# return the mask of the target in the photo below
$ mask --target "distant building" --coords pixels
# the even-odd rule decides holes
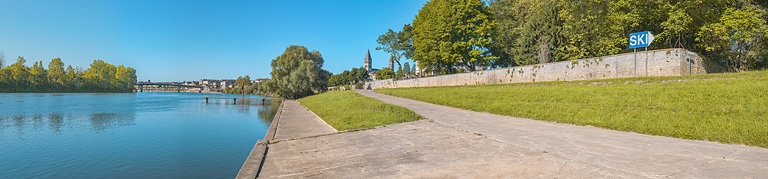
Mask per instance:
[[[368,50],[364,58],[364,67],[367,71],[368,72],[369,80],[374,80],[375,78],[375,73],[380,69],[373,69],[371,63],[372,65],[372,59],[370,55],[370,50]]]
[[[257,79],[250,81],[253,83],[260,83],[270,79],[266,78],[257,78]]]
[[[208,79],[201,79],[198,84],[204,86],[205,90],[218,91],[223,91],[227,88],[231,88],[234,87],[235,80],[233,79],[224,79],[220,80]]]

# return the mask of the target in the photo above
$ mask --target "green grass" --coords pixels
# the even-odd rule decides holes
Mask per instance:
[[[397,96],[443,105],[497,114],[580,125],[587,125],[617,130],[680,138],[743,144],[768,148],[768,71],[750,72],[686,76],[680,77],[653,77],[561,82],[545,82],[495,85],[385,89],[375,90],[380,93]]]
[[[372,127],[398,123],[414,121],[422,118],[419,115],[412,111],[402,107],[385,103],[375,99],[363,96],[352,91],[334,91],[307,97],[298,100],[301,104],[309,109],[339,131],[372,128]]]

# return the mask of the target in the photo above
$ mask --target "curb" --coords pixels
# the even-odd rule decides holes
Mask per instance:
[[[284,104],[282,99],[280,106],[272,121],[267,133],[263,140],[258,140],[257,142],[239,171],[236,177],[238,179],[253,179],[258,177],[264,163],[264,160],[267,154],[268,150],[268,145],[272,139],[273,140],[282,111]]]

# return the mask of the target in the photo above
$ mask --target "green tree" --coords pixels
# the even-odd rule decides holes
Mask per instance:
[[[130,67],[126,67],[122,65],[120,65],[116,67],[115,74],[115,79],[117,80],[117,84],[113,85],[119,87],[116,91],[123,92],[128,92],[132,90],[137,81],[136,70]]]
[[[405,61],[403,69],[403,73],[409,75],[411,74],[411,70],[410,65],[407,61],[406,63]]]
[[[26,61],[24,57],[20,56],[19,56],[16,63],[13,64],[7,67],[13,76],[11,80],[13,90],[18,91],[29,90],[29,84],[30,84],[28,80],[30,75],[29,72],[29,68],[25,66]]]
[[[30,70],[30,75],[28,81],[30,81],[32,86],[32,91],[39,91],[37,92],[45,91],[47,88],[48,83],[47,76],[47,71],[43,68],[42,61],[37,61],[39,62],[35,62]]]
[[[80,86],[80,80],[81,76],[75,70],[71,65],[68,65],[65,71],[65,75],[63,79],[63,80],[68,91],[76,91]]]
[[[238,87],[243,85],[244,83],[244,86],[248,86],[252,85],[251,79],[249,75],[245,75],[244,77],[242,76],[240,76],[236,79],[235,84],[234,86]]]
[[[414,48],[413,43],[413,28],[411,24],[405,24],[402,29],[402,30],[398,32],[398,40],[399,38],[398,45],[398,50],[400,50],[402,55],[404,55],[401,57],[404,57],[408,59],[413,59]]]
[[[376,50],[382,50],[388,53],[390,53],[390,61],[397,63],[399,67],[400,65],[400,57],[402,57],[402,53],[400,53],[400,49],[401,49],[399,40],[398,36],[399,32],[396,32],[391,29],[387,29],[389,30],[384,34],[379,36],[377,40],[377,43],[381,45],[377,47],[376,46]]]
[[[114,78],[116,71],[116,67],[102,60],[94,60],[94,62],[90,64],[90,68],[86,69],[83,74],[83,78],[88,89],[100,92],[107,92],[115,88],[115,87],[112,82]]]
[[[258,94],[258,91],[254,91],[254,89],[258,88],[251,80],[250,76],[248,75],[244,75],[246,76],[238,76],[234,83],[233,88],[227,88],[224,93],[235,94],[240,94],[244,92],[244,93],[249,94]]]
[[[11,92],[9,87],[11,86],[10,82],[12,79],[12,73],[6,68],[4,68],[4,61],[5,57],[2,51],[0,51],[0,86],[4,86],[7,88],[8,92]],[[4,92],[4,88],[0,88],[0,92]]]
[[[395,74],[396,73],[391,70],[393,69],[388,68],[384,68],[382,69],[377,71],[376,74],[376,79],[379,80],[390,79],[394,78]]]
[[[493,28],[495,23],[491,15],[486,9],[485,4],[480,0],[430,0],[419,11],[413,22],[413,43],[414,49],[413,56],[413,60],[418,62],[419,67],[434,67],[440,74],[453,73],[457,72],[457,68],[465,67],[472,71],[479,65],[486,65],[491,61],[498,58],[491,54],[489,50],[492,39]]]
[[[272,68],[272,79],[270,83],[270,88],[275,94],[288,99],[296,99],[327,90],[327,81],[330,73],[322,69],[324,61],[320,52],[316,51],[309,52],[306,47],[302,46],[292,45],[287,48],[283,54],[272,60],[271,64]]]
[[[380,35],[377,39],[377,43],[381,45],[377,47],[376,46],[376,50],[382,50],[390,54],[390,60],[395,63],[397,63],[398,67],[402,67],[401,61],[402,57],[412,58],[413,54],[412,36],[413,36],[412,30],[412,26],[409,24],[405,24],[402,30],[396,32],[390,28],[385,34]]]
[[[741,9],[728,8],[720,18],[718,22],[703,26],[697,35],[696,41],[700,43],[698,45],[713,56],[725,58],[730,66],[739,71],[758,68],[758,64],[762,62],[768,54],[765,40],[768,33],[768,26],[765,19],[765,10],[749,5]]]
[[[51,84],[51,87],[55,89],[56,90],[60,90],[64,88],[65,80],[64,82],[65,77],[65,73],[64,64],[61,60],[60,58],[54,58],[49,62],[48,66],[48,70],[47,77]]]

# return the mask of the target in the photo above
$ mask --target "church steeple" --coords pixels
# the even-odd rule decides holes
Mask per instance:
[[[370,51],[369,49],[366,53],[364,60],[364,67],[367,71],[371,71],[372,67],[371,62],[372,64],[372,60],[370,56]]]

